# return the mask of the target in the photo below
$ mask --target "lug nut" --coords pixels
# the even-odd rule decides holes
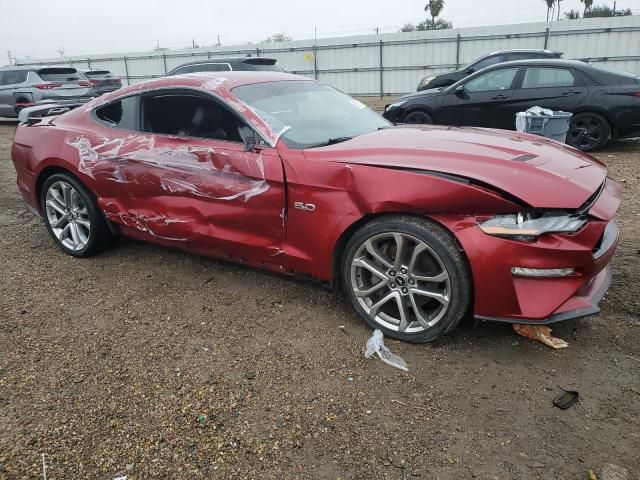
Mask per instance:
[[[395,276],[396,274],[397,273],[393,270],[390,270],[389,273],[390,276]]]
[[[396,286],[396,284],[395,283],[391,283],[390,286],[391,288],[395,288]]]
[[[407,273],[407,269],[406,268],[402,268],[401,271],[402,274],[406,274]]]
[[[405,287],[402,288],[402,293],[404,294],[408,293],[408,289]]]
[[[409,279],[409,284],[413,285],[415,284],[415,280],[413,279]]]

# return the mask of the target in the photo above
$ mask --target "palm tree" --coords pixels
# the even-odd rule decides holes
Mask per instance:
[[[426,12],[430,12],[432,19],[432,23],[435,23],[435,18],[439,15],[442,10],[444,6],[444,0],[429,0],[424,9]]]
[[[593,4],[593,0],[580,0],[584,5],[583,17],[584,17],[587,11],[590,10]]]
[[[557,0],[557,20],[561,19],[560,18],[560,6],[561,0]]]
[[[555,1],[557,0],[543,0],[547,6],[547,23],[549,20],[549,15],[551,10],[555,5]]]

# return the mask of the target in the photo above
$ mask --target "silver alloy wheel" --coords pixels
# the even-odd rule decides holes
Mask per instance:
[[[46,193],[45,206],[47,220],[56,238],[68,249],[74,251],[82,250],[88,244],[91,228],[89,214],[77,190],[67,182],[57,181],[50,186]]]
[[[414,236],[398,232],[386,232],[372,237],[360,245],[351,263],[351,288],[360,305],[375,322],[388,329],[402,333],[418,333],[430,329],[440,321],[447,311],[450,303],[451,284],[449,275],[442,260],[432,248]]]

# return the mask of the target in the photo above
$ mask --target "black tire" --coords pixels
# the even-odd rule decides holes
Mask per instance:
[[[434,124],[433,119],[430,114],[422,110],[413,110],[406,114],[403,119],[402,123],[409,124]]]
[[[115,237],[109,228],[107,222],[98,206],[94,196],[78,179],[67,173],[55,173],[47,178],[44,182],[40,194],[40,203],[44,221],[48,232],[62,251],[74,257],[89,257],[111,246]],[[86,213],[83,219],[88,220],[90,226],[85,244],[80,248],[71,248],[57,237],[53,230],[47,209],[47,194],[52,187],[61,185],[63,183],[69,184],[77,193],[79,204]]]
[[[356,312],[373,328],[381,329],[385,336],[416,343],[430,342],[439,338],[456,327],[467,313],[471,296],[472,282],[468,264],[462,252],[458,249],[454,237],[441,226],[429,220],[408,216],[381,217],[365,225],[352,236],[346,245],[341,264],[342,285],[346,295]],[[399,312],[399,303],[404,302],[409,308],[408,312],[413,312],[413,329],[424,328],[420,331],[407,332],[408,328],[403,332],[394,326],[388,327],[389,323],[369,314],[361,302],[370,302],[369,298],[363,299],[363,295],[357,296],[354,291],[361,276],[356,272],[359,267],[353,265],[356,254],[360,255],[368,241],[397,233],[407,239],[422,242],[439,257],[439,266],[449,274],[445,284],[448,291],[448,306],[437,323],[427,328],[417,320],[412,302],[404,291],[404,297],[399,296],[397,307]],[[421,288],[417,283],[412,283],[412,273],[410,266],[408,272],[404,268],[402,274],[389,271],[397,282],[401,276],[414,287],[407,285],[410,291]],[[391,295],[393,290],[399,289],[393,282],[380,287],[380,297]],[[404,245],[405,259],[412,255],[410,248]],[[372,301],[366,308],[371,307]]]
[[[585,152],[593,151],[603,147],[609,140],[611,133],[611,128],[607,120],[602,116],[596,113],[588,112],[575,114],[571,119],[569,130],[567,137],[567,143]]]

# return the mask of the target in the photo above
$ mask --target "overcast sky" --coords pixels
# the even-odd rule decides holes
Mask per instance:
[[[260,41],[275,32],[284,32],[295,39],[313,38],[315,26],[318,30],[318,37],[366,34],[378,26],[381,32],[395,32],[406,22],[417,23],[425,18],[424,7],[426,0],[264,0],[260,1],[240,0],[27,0],[0,0],[0,65],[8,63],[7,50],[19,58],[57,57],[62,47],[68,56],[86,54],[152,50],[158,41],[161,47],[182,48],[189,46],[194,38],[199,45],[214,45],[219,33],[222,45]],[[546,7],[542,0],[447,0],[441,17],[453,22],[455,27],[480,26],[538,21],[546,21]],[[631,8],[635,14],[640,14],[640,0],[617,0],[617,8]],[[562,0],[562,12],[581,7],[580,0]],[[595,4],[613,5],[613,0],[594,0]]]

